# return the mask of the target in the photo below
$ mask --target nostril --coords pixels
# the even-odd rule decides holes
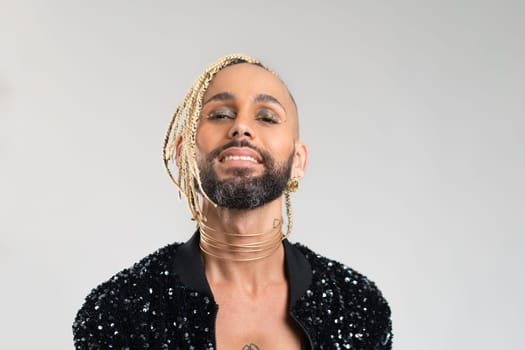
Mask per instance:
[[[248,126],[241,123],[235,123],[237,124],[233,125],[229,131],[229,137],[233,138],[248,137],[250,138],[254,137],[253,129],[252,131]]]

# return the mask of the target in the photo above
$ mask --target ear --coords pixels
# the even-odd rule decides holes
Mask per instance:
[[[177,140],[176,141],[176,153],[175,158],[176,166],[179,167],[180,151],[182,143],[182,136],[179,136]]]
[[[291,176],[300,179],[304,178],[308,157],[308,149],[306,145],[297,141],[295,144],[295,150]]]

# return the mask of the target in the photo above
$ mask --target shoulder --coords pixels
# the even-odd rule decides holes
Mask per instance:
[[[381,302],[386,303],[386,301],[383,297],[381,292],[374,282],[364,275],[350,267],[343,264],[335,260],[330,259],[315,252],[303,245],[296,243],[295,247],[299,249],[304,255],[311,266],[312,270],[312,284],[334,287],[345,297],[351,297],[368,295],[373,296]]]
[[[310,286],[302,300],[304,307],[318,309],[318,314],[312,318],[312,324],[318,323],[317,326],[326,327],[327,333],[337,332],[331,335],[343,340],[345,334],[351,338],[353,348],[390,349],[392,340],[391,325],[391,313],[389,305],[377,285],[364,275],[341,263],[318,254],[303,245],[297,243],[293,245],[302,252],[311,266],[312,272],[312,281]]]
[[[161,296],[166,293],[159,293],[159,289],[165,289],[168,284],[173,287],[171,262],[173,254],[180,244],[176,243],[160,249],[144,258],[129,268],[123,270],[116,274],[108,280],[92,290],[85,299],[84,303],[77,314],[73,326],[75,349],[90,349],[109,348],[117,346],[125,347],[130,338],[124,334],[139,330],[137,328],[148,324],[147,319],[155,314],[155,309],[162,300]]]

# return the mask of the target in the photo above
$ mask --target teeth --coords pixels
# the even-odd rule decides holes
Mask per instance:
[[[255,158],[248,156],[238,156],[232,155],[230,156],[226,156],[224,159],[224,161],[235,160],[241,160],[250,161],[256,163],[257,163],[257,160]]]

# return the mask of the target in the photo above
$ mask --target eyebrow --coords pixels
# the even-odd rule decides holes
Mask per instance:
[[[272,103],[280,106],[285,112],[286,110],[282,104],[274,97],[270,95],[266,94],[259,94],[254,97],[253,101],[257,103]]]
[[[219,101],[234,100],[235,98],[236,97],[232,94],[228,92],[222,92],[215,95],[214,95],[204,102],[203,105],[213,101]]]
[[[258,103],[270,103],[275,104],[281,107],[285,112],[286,110],[284,107],[279,101],[279,100],[272,96],[267,94],[259,94],[253,97],[253,102]],[[222,92],[217,94],[216,94],[211,97],[204,102],[203,105],[213,101],[228,101],[235,100],[235,96],[231,93],[227,92]]]

